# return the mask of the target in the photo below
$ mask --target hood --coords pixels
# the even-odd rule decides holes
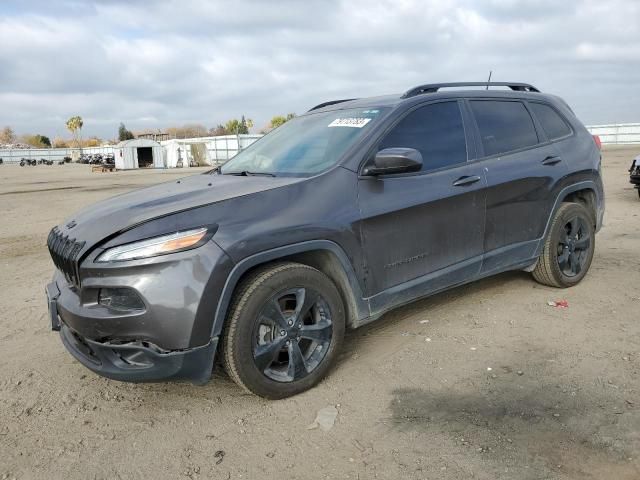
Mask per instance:
[[[243,176],[211,174],[200,174],[136,190],[104,200],[80,211],[66,220],[58,228],[63,234],[80,241],[86,242],[85,252],[103,239],[150,220],[170,214],[220,202],[234,198],[281,187],[304,180],[296,177]]]

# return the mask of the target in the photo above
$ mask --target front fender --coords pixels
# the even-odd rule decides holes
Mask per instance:
[[[233,293],[240,280],[247,271],[259,265],[285,258],[314,251],[327,251],[335,255],[339,262],[346,277],[350,291],[351,301],[358,319],[366,318],[370,315],[368,302],[363,299],[362,291],[353,267],[343,249],[336,243],[326,240],[312,240],[273,249],[257,253],[246,258],[237,263],[228,276],[218,303],[211,332],[211,337],[218,337],[222,332]]]

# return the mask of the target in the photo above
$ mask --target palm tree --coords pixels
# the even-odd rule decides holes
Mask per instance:
[[[83,126],[83,119],[79,116],[73,116],[67,120],[66,125],[67,129],[70,131],[75,142],[77,147],[81,149],[80,141],[81,135],[81,130]]]

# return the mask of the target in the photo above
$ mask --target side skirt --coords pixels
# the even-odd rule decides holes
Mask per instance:
[[[537,261],[537,256],[498,266],[489,270],[481,271],[484,259],[493,255],[492,254],[479,256],[474,258],[418,278],[386,290],[366,299],[369,303],[372,315],[353,322],[353,327],[357,328],[375,321],[390,311],[418,300],[488,277],[508,271],[521,270],[530,270]],[[538,240],[527,242],[527,244],[537,244]]]

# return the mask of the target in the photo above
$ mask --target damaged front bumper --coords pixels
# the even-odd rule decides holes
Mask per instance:
[[[147,382],[165,380],[187,380],[198,385],[209,381],[219,338],[212,338],[208,344],[198,347],[175,351],[165,351],[148,342],[134,341],[115,343],[110,341],[100,342],[84,337],[65,324],[58,310],[58,299],[61,293],[55,280],[46,286],[46,293],[51,327],[52,331],[59,331],[63,345],[81,364],[98,374],[111,379],[130,382]]]
[[[46,288],[49,319],[52,330],[59,331],[64,346],[81,364],[100,375],[120,381],[141,382],[172,380],[186,380],[198,384],[208,382],[212,372],[219,337],[211,335],[215,309],[231,263],[226,255],[216,244],[210,242],[196,250],[144,260],[112,265],[101,265],[91,262],[91,256],[81,267],[82,285],[71,284],[58,270]],[[103,301],[101,291],[126,290],[138,303],[130,308]]]
[[[197,384],[203,384],[209,380],[217,347],[218,338],[212,338],[208,344],[198,347],[175,351],[165,351],[148,342],[134,341],[115,343],[110,341],[100,342],[84,337],[65,324],[58,311],[58,299],[61,293],[55,280],[46,286],[46,293],[51,327],[53,331],[59,331],[63,345],[81,364],[98,374],[111,379],[130,382],[146,382],[177,379],[187,380]]]
[[[81,336],[62,323],[60,329],[60,336],[65,347],[81,364],[98,374],[111,379],[130,382],[149,382],[163,380],[187,380],[197,384],[203,384],[209,380],[212,369],[212,363],[217,347],[217,338],[212,339],[207,345],[182,351],[173,351],[163,352],[151,345],[138,342],[132,342],[123,344],[103,343],[97,342]]]

